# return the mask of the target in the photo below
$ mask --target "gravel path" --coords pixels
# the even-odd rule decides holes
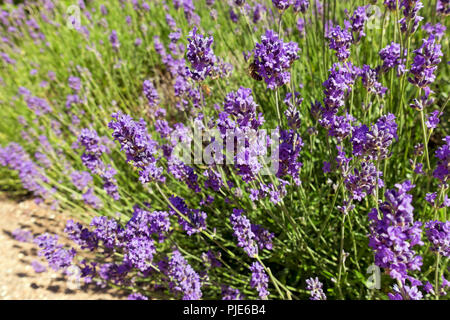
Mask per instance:
[[[100,289],[92,284],[83,286],[79,289],[73,288],[66,276],[47,267],[47,271],[40,273],[36,273],[31,265],[32,261],[36,260],[47,266],[43,258],[37,256],[37,247],[34,243],[16,241],[12,233],[18,228],[29,230],[35,236],[44,232],[58,234],[60,238],[64,238],[63,230],[67,219],[63,214],[47,210],[38,206],[31,200],[16,202],[0,197],[0,300],[11,299],[22,299],[33,300],[37,299],[52,300],[58,299],[71,300],[79,300],[84,299],[95,300],[126,299],[127,294],[111,289]]]

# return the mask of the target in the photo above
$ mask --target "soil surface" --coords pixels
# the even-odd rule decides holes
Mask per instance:
[[[113,289],[101,289],[94,284],[84,285],[78,288],[63,274],[49,268],[44,258],[38,256],[38,248],[32,241],[22,242],[15,239],[13,232],[19,228],[23,230],[29,230],[34,237],[45,232],[58,235],[63,243],[65,236],[64,231],[65,222],[70,218],[61,213],[49,210],[35,204],[33,200],[27,200],[19,202],[6,199],[0,195],[0,300],[12,299],[43,300],[99,300],[126,299],[127,294]],[[34,260],[46,267],[46,271],[37,274],[31,264]]]

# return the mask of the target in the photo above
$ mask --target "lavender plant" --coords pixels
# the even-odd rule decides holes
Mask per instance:
[[[41,260],[32,262],[37,273],[45,271],[44,261],[53,269],[65,272],[75,265],[81,270],[80,281],[129,290],[130,301],[156,298],[197,299],[448,299],[449,219],[449,135],[447,106],[449,89],[448,46],[445,20],[449,12],[448,2],[396,1],[309,1],[280,0],[216,1],[201,0],[79,1],[80,21],[66,12],[71,1],[32,0],[18,5],[6,0],[0,6],[0,89],[0,187],[8,195],[20,193],[53,210],[72,215],[64,230],[68,243],[49,233],[34,236]],[[368,269],[380,268],[379,289],[367,285]],[[32,241],[33,234],[17,229],[13,235],[20,241]],[[383,14],[374,15],[373,5]]]

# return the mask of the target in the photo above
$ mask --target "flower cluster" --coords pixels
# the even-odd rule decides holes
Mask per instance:
[[[259,295],[261,299],[266,299],[270,293],[268,290],[268,283],[269,279],[267,275],[264,270],[263,266],[258,262],[253,262],[251,266],[250,265],[250,269],[252,273],[250,284],[251,287],[256,289],[257,290]]]
[[[213,70],[214,65],[217,60],[212,49],[213,42],[214,40],[212,36],[208,37],[204,37],[203,35],[197,33],[197,28],[194,28],[189,35],[188,41],[187,54],[187,58],[190,63],[192,67],[189,71],[192,78],[197,81],[201,81],[211,74]]]
[[[222,286],[221,290],[222,296],[222,300],[240,300],[245,299],[245,298],[239,290],[228,286]]]
[[[415,55],[414,60],[412,64],[410,69],[411,77],[408,78],[408,81],[417,86],[421,88],[426,87],[434,81],[436,77],[435,72],[437,70],[437,66],[441,61],[440,57],[444,55],[441,50],[441,45],[437,43],[434,36],[430,36],[428,39],[424,39],[422,46],[418,49],[414,50]]]
[[[299,155],[301,150],[303,146],[303,142],[301,138],[294,130],[290,129],[291,130],[281,130],[280,135],[278,150],[278,159],[279,157],[278,170],[276,175],[279,179],[285,176],[291,176],[296,184],[297,185],[301,185],[300,176],[300,171],[302,164],[299,160]]]
[[[162,175],[163,169],[157,166],[157,151],[158,143],[151,138],[147,132],[146,123],[142,118],[139,122],[134,121],[130,116],[122,114],[121,112],[112,114],[113,120],[108,125],[113,131],[112,137],[121,144],[121,150],[125,152],[128,163],[129,162],[134,164],[132,165],[139,169],[139,180],[144,184],[153,181],[159,181],[164,182],[166,178]]]
[[[255,234],[252,230],[252,226],[249,219],[245,216],[243,214],[244,211],[239,209],[233,209],[233,213],[230,217],[230,221],[233,228],[233,234],[238,240],[237,246],[242,247],[249,257],[255,257],[258,253],[258,246],[256,242],[256,238]]]
[[[418,0],[402,0],[401,3],[400,8],[403,12],[404,17],[399,21],[401,26],[401,30],[403,33],[407,33],[411,34],[415,32],[418,28],[419,23],[423,20],[423,17],[419,16],[418,13],[423,6],[422,2]]]
[[[431,244],[430,250],[434,251],[443,256],[448,258],[450,255],[450,221],[443,222],[435,220],[431,220],[425,224],[425,229],[426,235]]]
[[[22,184],[23,188],[33,193],[38,201],[45,199],[51,194],[46,185],[49,181],[42,169],[31,160],[23,148],[18,143],[11,143],[2,149],[0,146],[0,165],[5,166],[17,171]]]
[[[299,58],[298,53],[299,49],[297,43],[291,42],[285,43],[273,30],[267,30],[264,35],[261,36],[261,43],[257,43],[255,49],[253,50],[255,67],[257,72],[265,81],[268,88],[273,90],[289,82],[290,80],[290,72],[288,71],[294,61]]]
[[[386,268],[392,278],[398,280],[404,285],[406,280],[410,281],[413,287],[417,286],[421,282],[408,275],[408,271],[420,270],[422,263],[422,257],[413,250],[414,245],[423,245],[421,238],[421,228],[422,223],[418,221],[414,221],[412,201],[412,197],[408,192],[414,187],[409,180],[404,182],[396,185],[396,189],[387,190],[385,194],[386,201],[379,205],[379,212],[375,207],[369,214],[370,225],[369,246],[375,251],[375,262],[379,267]]]
[[[153,84],[150,80],[145,80],[143,83],[143,92],[148,101],[149,106],[152,107],[156,106],[159,102],[159,97],[158,93]]]
[[[104,190],[116,201],[120,199],[116,178],[113,177],[118,173],[111,165],[106,166],[100,157],[105,153],[109,153],[109,148],[105,145],[105,140],[100,138],[95,130],[84,128],[78,137],[77,143],[85,148],[81,158],[82,162],[92,173],[97,174],[102,177]],[[86,173],[80,173],[74,172],[71,177],[75,186],[81,191],[93,180],[89,178]],[[96,200],[92,189],[89,189],[83,196],[86,202],[92,205],[93,204],[100,202],[100,200]],[[98,207],[98,205],[94,205],[94,207]]]
[[[355,42],[359,42],[364,35],[365,37],[364,29],[365,23],[368,19],[367,11],[368,7],[369,6],[361,6],[363,7],[358,7],[350,18],[351,28],[353,33],[358,35],[357,36],[353,41]]]
[[[350,195],[351,199],[360,201],[364,199],[367,195],[373,194],[377,185],[381,188],[385,185],[383,181],[380,177],[382,176],[382,171],[377,171],[375,165],[371,162],[367,161],[363,161],[361,164],[361,170],[354,169],[354,174],[351,173],[345,176],[344,182],[347,189]]]
[[[351,32],[347,26],[344,30],[341,26],[337,25],[329,31],[328,35],[329,41],[329,48],[336,51],[336,57],[341,61],[345,61],[349,58],[350,54],[350,49],[353,39]]]
[[[435,155],[438,159],[436,168],[433,172],[433,176],[438,179],[444,184],[449,180],[450,174],[450,136],[447,136],[442,140],[446,143],[440,147],[436,150]]]
[[[190,265],[178,250],[175,250],[167,264],[160,263],[160,269],[168,276],[169,280],[170,289],[175,292],[183,295],[182,298],[184,300],[199,300],[202,296],[201,289],[202,285],[200,277]]]
[[[185,203],[184,199],[175,196],[171,196],[169,200],[174,209],[169,210],[171,214],[179,216],[179,223],[183,228],[189,236],[196,233],[200,232],[206,228],[206,220],[207,216],[205,212],[197,209],[189,209]]]
[[[388,114],[380,117],[375,124],[371,125],[370,130],[365,124],[355,128],[351,139],[353,147],[353,154],[356,156],[364,156],[372,160],[379,160],[387,158],[389,155],[389,148],[392,143],[394,138],[398,140],[397,133],[397,125],[395,121],[395,116],[392,114]]]
[[[310,5],[309,0],[294,0],[293,3],[293,8],[294,12],[297,12],[306,13]]]
[[[379,55],[383,63],[381,67],[381,71],[386,72],[393,68],[397,68],[397,75],[399,76],[405,72],[406,72],[405,59],[401,59],[401,53],[400,44],[394,43],[396,42],[391,42],[391,44],[380,50]]]
[[[78,266],[83,281],[103,287],[109,285],[130,291],[129,300],[148,300],[154,295],[183,299],[308,298],[312,300],[364,297],[365,284],[352,278],[348,271],[358,266],[358,259],[380,266],[396,285],[383,281],[383,287],[374,297],[383,299],[390,285],[389,299],[428,299],[445,297],[450,284],[445,278],[444,262],[449,256],[449,223],[446,219],[449,177],[450,137],[444,133],[447,126],[442,94],[448,72],[439,72],[447,46],[445,17],[449,14],[449,1],[438,0],[434,8],[419,0],[384,0],[385,16],[371,10],[376,1],[350,7],[349,1],[292,0],[252,1],[179,0],[98,2],[94,7],[83,0],[77,0],[83,24],[69,18],[76,30],[63,34],[79,44],[69,51],[57,44],[61,1],[26,1],[18,6],[7,0],[0,11],[0,79],[1,95],[0,172],[1,190],[16,191],[21,181],[20,195],[31,196],[50,209],[75,210],[73,220],[67,221],[64,231],[72,246],[63,246],[56,236],[45,234],[36,237],[26,229],[16,229],[10,235],[19,241],[36,243],[51,267],[68,275],[73,266]],[[394,179],[406,175],[410,179],[388,190]],[[47,269],[35,260],[31,266],[38,274]],[[311,271],[328,278],[329,290]],[[371,22],[383,23],[384,30],[374,31]],[[363,210],[370,211],[362,221],[355,216]],[[366,242],[353,237],[367,231]],[[416,130],[417,121],[422,122],[423,130]],[[430,159],[429,148],[437,158]],[[327,277],[338,271],[340,277]],[[247,71],[248,79],[239,79]],[[20,138],[22,146],[13,141]]]
[[[327,298],[322,289],[323,285],[316,276],[316,278],[315,278],[310,278],[306,280],[307,285],[306,289],[311,292],[310,293],[311,297],[309,298],[312,300],[326,300]]]
[[[62,269],[69,267],[72,263],[72,261],[76,254],[76,252],[73,248],[71,249],[64,249],[62,244],[58,244],[58,235],[51,236],[48,232],[35,238],[34,242],[40,247],[39,256],[44,256],[49,264],[50,267],[56,271]]]

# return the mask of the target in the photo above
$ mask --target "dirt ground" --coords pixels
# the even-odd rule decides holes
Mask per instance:
[[[15,299],[37,300],[35,299],[52,300],[62,299],[67,300],[99,300],[126,299],[127,294],[113,289],[101,289],[93,284],[81,286],[80,290],[73,287],[67,277],[60,272],[56,272],[49,268],[42,257],[37,256],[37,246],[30,242],[20,242],[14,238],[13,231],[19,228],[31,231],[33,237],[45,232],[56,234],[61,238],[65,238],[64,231],[65,221],[70,218],[58,212],[50,211],[35,204],[33,200],[27,200],[19,202],[6,199],[0,195],[0,300]],[[36,273],[31,264],[35,259],[48,268],[43,273]]]

